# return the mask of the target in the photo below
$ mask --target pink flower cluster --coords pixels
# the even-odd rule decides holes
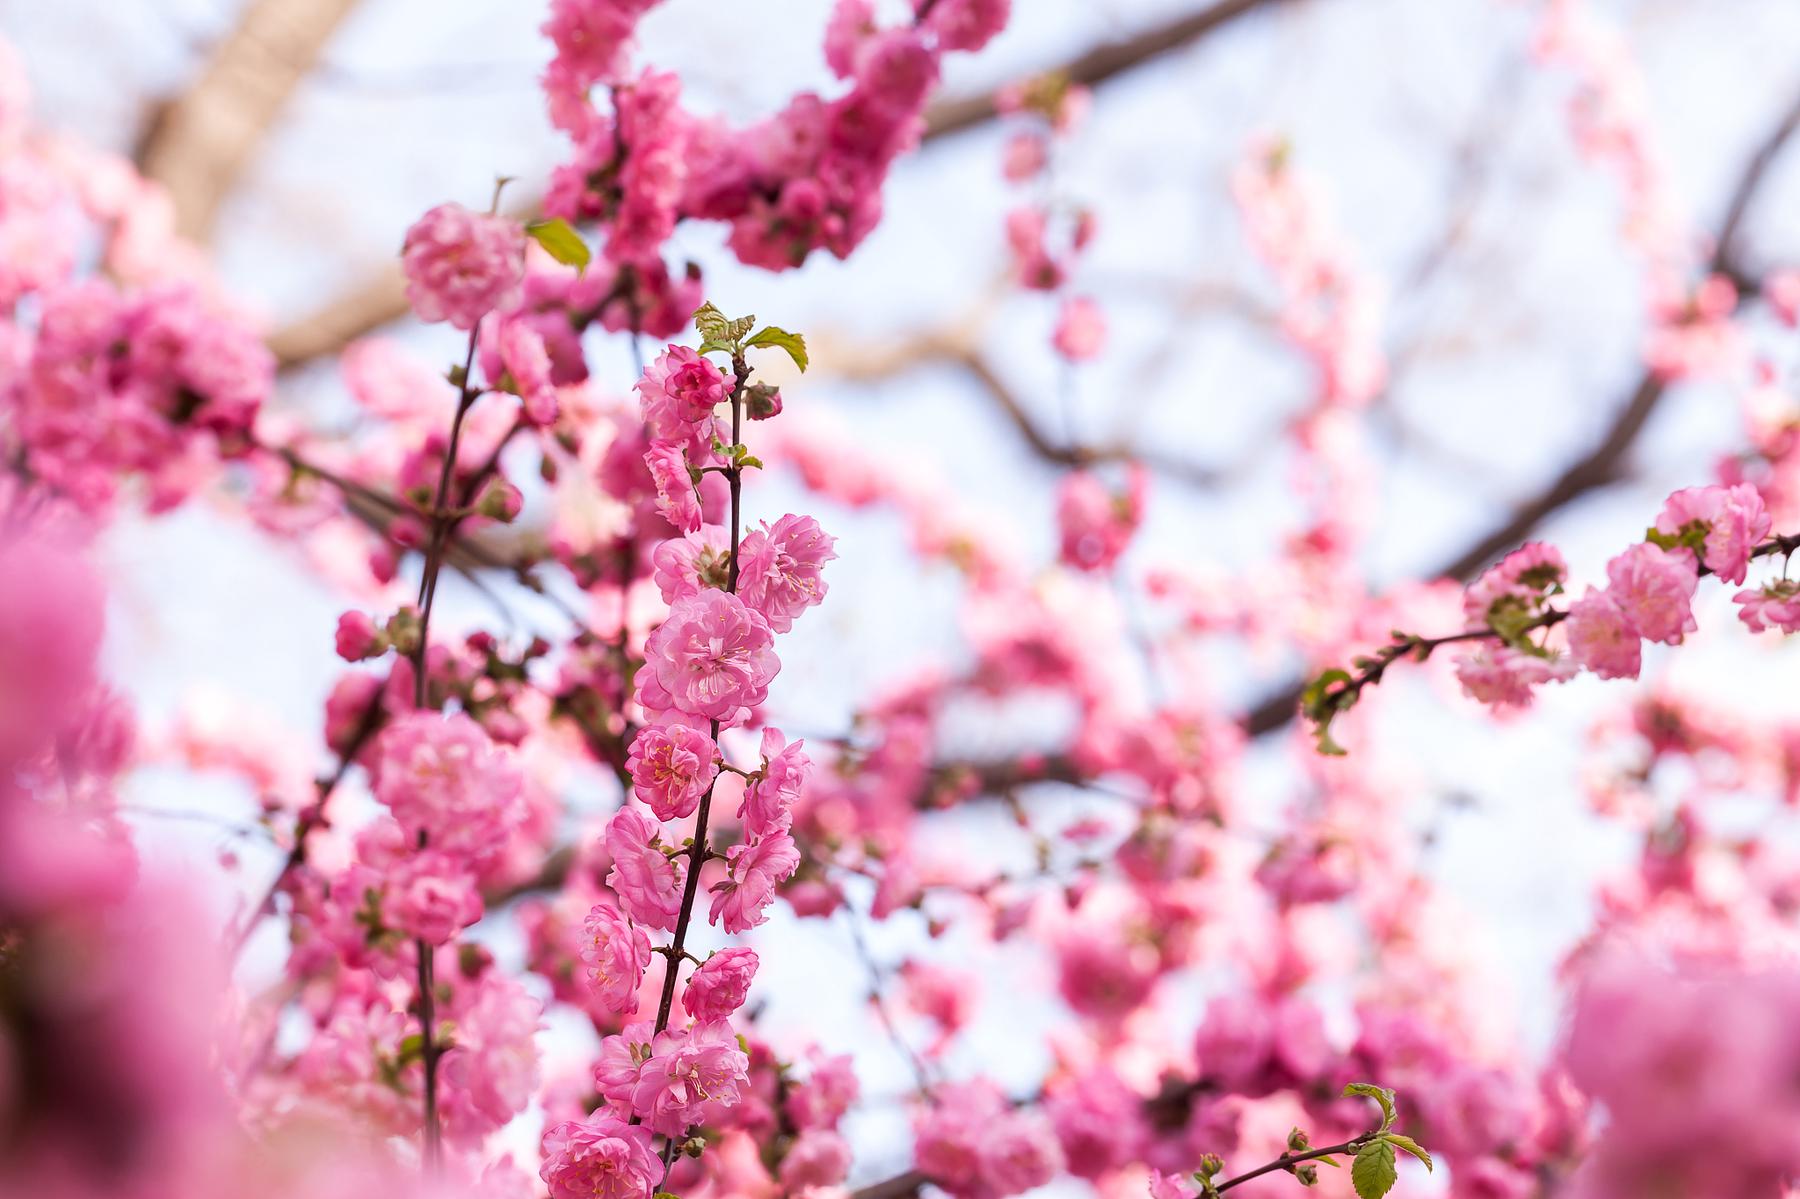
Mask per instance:
[[[1702,571],[1734,583],[1744,582],[1753,554],[1768,538],[1772,521],[1757,490],[1749,484],[1682,489],[1670,495],[1645,541],[1631,546],[1607,563],[1607,588],[1590,587],[1563,612],[1550,605],[1566,579],[1567,570],[1556,549],[1535,542],[1512,553],[1469,586],[1463,601],[1470,628],[1498,633],[1503,644],[1478,647],[1461,658],[1457,671],[1466,692],[1481,702],[1501,707],[1528,705],[1535,685],[1569,678],[1580,668],[1606,679],[1638,677],[1644,641],[1676,645],[1697,628],[1692,603]],[[1736,594],[1743,620],[1753,630],[1795,627],[1787,606],[1792,592],[1784,581]],[[1561,622],[1568,652],[1566,659],[1530,634]]]
[[[490,312],[512,306],[520,297],[525,264],[525,234],[516,222],[502,216],[478,214],[456,204],[442,204],[426,212],[406,232],[402,252],[402,264],[407,282],[407,296],[416,314],[426,321],[446,321],[458,329],[470,330]]]

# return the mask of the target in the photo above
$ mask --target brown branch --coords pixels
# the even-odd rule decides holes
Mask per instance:
[[[223,203],[227,200],[279,114],[312,69],[333,33],[354,8],[358,0],[253,0],[244,9],[236,26],[218,45],[198,77],[184,93],[161,107],[141,140],[137,156],[145,175],[165,185],[175,206],[177,229],[183,237],[204,242]]]
[[[1091,88],[1183,48],[1259,9],[1272,8],[1291,0],[1222,0],[1198,11],[1171,20],[1123,40],[1095,47],[1071,60],[1035,73],[1054,76]],[[998,116],[998,91],[948,99],[932,104],[927,110],[925,140],[946,136],[980,125]]]

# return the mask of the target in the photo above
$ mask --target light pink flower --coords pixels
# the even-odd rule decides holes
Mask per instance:
[[[450,940],[459,930],[480,920],[484,908],[475,879],[462,862],[441,851],[429,849],[408,855],[391,868],[382,904],[382,920],[389,926],[436,947]]]
[[[1543,599],[1561,586],[1567,578],[1567,567],[1559,551],[1546,543],[1530,542],[1514,550],[1476,579],[1465,591],[1464,609],[1469,629],[1490,628],[1502,605],[1507,605],[1534,612]]]
[[[740,573],[738,593],[749,607],[762,614],[775,632],[787,632],[801,612],[822,602],[827,590],[822,574],[825,563],[835,559],[835,539],[824,533],[813,517],[788,514],[780,518],[774,525],[750,532],[740,544]]]
[[[1768,536],[1772,521],[1755,486],[1743,483],[1729,487],[1711,486],[1678,490],[1669,496],[1654,525],[1658,533],[1677,538],[1690,533],[1697,534],[1702,544],[1698,547],[1703,564],[1727,583],[1743,583],[1752,550]]]
[[[933,1093],[931,1105],[914,1117],[915,1161],[918,1169],[958,1199],[1000,1199],[1047,1183],[1064,1165],[1059,1145],[1047,1121],[1036,1111],[1014,1109],[991,1081],[976,1080],[939,1086]]]
[[[477,214],[453,202],[430,209],[406,232],[401,261],[407,281],[407,296],[415,312],[426,321],[447,320],[458,329],[469,330],[488,312],[515,304],[520,294],[524,270],[525,237],[518,223],[505,217]]]
[[[631,1099],[644,1063],[650,1056],[654,1030],[653,1022],[646,1020],[628,1024],[618,1033],[603,1037],[594,1070],[595,1089],[621,1117],[629,1117],[632,1113]]]
[[[774,897],[776,887],[794,874],[800,863],[800,854],[787,832],[776,832],[732,847],[727,851],[728,876],[712,887],[710,919],[730,933],[738,933],[761,924],[767,919],[765,910]]]
[[[786,746],[779,730],[770,728],[763,731],[761,750],[765,764],[760,776],[746,787],[740,813],[747,838],[757,838],[771,832],[785,832],[791,827],[793,807],[806,783],[812,768],[811,760],[803,751],[804,741],[798,741]]]
[[[657,492],[656,510],[681,533],[693,533],[701,528],[703,520],[699,498],[682,447],[673,443],[656,442],[645,455],[645,461]]]
[[[1066,300],[1061,308],[1052,338],[1053,347],[1066,359],[1072,362],[1084,362],[1097,357],[1103,350],[1106,342],[1107,326],[1104,313],[1090,297],[1078,296]]]
[[[1081,469],[1067,474],[1058,492],[1057,514],[1060,536],[1060,559],[1066,564],[1082,571],[1107,571],[1126,549],[1143,518],[1148,488],[1148,475],[1134,464],[1128,473],[1126,489],[1115,494],[1095,474]]]
[[[479,866],[498,853],[524,818],[522,776],[505,751],[496,748],[485,731],[467,715],[417,711],[398,717],[379,738],[371,768],[374,795],[388,806],[411,840],[424,832],[430,847],[461,856]]]
[[[1608,562],[1609,590],[1631,627],[1647,640],[1678,645],[1686,634],[1698,628],[1690,607],[1698,580],[1694,555],[1686,549],[1666,550],[1645,541],[1632,546]]]
[[[652,1143],[650,1131],[612,1116],[596,1114],[585,1121],[565,1121],[545,1133],[540,1177],[549,1187],[551,1199],[647,1199],[662,1178],[662,1163]]]
[[[584,921],[580,955],[587,968],[587,977],[601,1002],[612,1011],[628,1014],[636,1009],[639,991],[652,956],[648,937],[625,916],[609,904],[602,902],[592,908]]]
[[[606,849],[614,862],[606,880],[634,920],[654,928],[673,929],[680,907],[686,869],[685,858],[671,859],[660,846],[658,825],[642,813],[625,807],[614,815],[605,834]]]
[[[847,1176],[851,1162],[851,1151],[848,1142],[837,1132],[829,1130],[809,1130],[795,1138],[782,1160],[779,1175],[783,1187],[792,1192],[814,1187],[831,1187],[843,1182]]]
[[[1800,581],[1781,579],[1758,588],[1739,591],[1732,598],[1739,607],[1739,618],[1751,632],[1762,632],[1772,628],[1787,633],[1800,632]]]
[[[703,525],[699,530],[681,537],[667,539],[658,544],[652,555],[653,577],[665,603],[674,604],[676,600],[708,588],[725,589],[729,580],[729,534],[721,525]]]
[[[689,447],[698,455],[708,455],[714,426],[713,409],[728,398],[736,380],[685,346],[671,346],[648,367],[636,385],[641,414],[653,440]]]
[[[634,785],[634,794],[649,806],[658,819],[666,821],[690,816],[718,773],[715,744],[707,733],[683,723],[646,724],[633,740],[626,766]]]
[[[789,1091],[784,1108],[788,1117],[798,1129],[834,1128],[857,1100],[860,1090],[852,1056],[848,1054],[817,1056],[815,1051],[808,1080]]]
[[[1641,660],[1641,639],[1627,620],[1623,611],[1609,593],[1590,587],[1582,598],[1571,605],[1565,626],[1570,652],[1575,661],[1603,679],[1638,678]]]
[[[756,953],[748,947],[734,946],[713,953],[690,977],[682,994],[682,1005],[691,1019],[702,1023],[726,1019],[744,1003],[759,963]]]
[[[1496,708],[1525,707],[1531,703],[1535,687],[1544,683],[1565,681],[1579,671],[1576,663],[1565,657],[1545,658],[1503,645],[1481,645],[1457,661],[1456,673],[1465,693],[1476,700]]]
[[[748,1060],[729,1024],[721,1020],[698,1024],[684,1030],[666,1030],[655,1037],[650,1058],[642,1064],[632,1095],[632,1109],[651,1130],[676,1137],[695,1124],[713,1122],[738,1102],[740,1089],[748,1084]]]
[[[765,619],[730,593],[710,589],[675,601],[667,619],[648,637],[641,699],[646,707],[656,711],[673,709],[695,716],[734,724],[749,708],[765,702],[768,685],[780,668],[773,650],[773,635]]]

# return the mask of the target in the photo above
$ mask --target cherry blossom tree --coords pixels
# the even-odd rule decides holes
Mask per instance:
[[[1712,230],[1686,217],[1630,34],[1598,0],[1507,5],[1520,70],[1560,100],[1552,138],[1613,197],[1607,218],[1635,281],[1641,380],[1598,444],[1439,568],[1386,579],[1370,564],[1384,502],[1376,443],[1407,371],[1391,313],[1461,246],[1465,215],[1409,277],[1383,278],[1302,138],[1261,128],[1208,183],[1245,260],[1225,299],[1297,381],[1300,403],[1233,399],[1274,419],[1255,448],[1287,471],[1280,528],[1231,561],[1235,511],[1186,502],[1227,474],[1153,422],[1102,438],[1075,397],[1141,335],[1143,294],[1098,261],[1111,213],[1080,194],[1096,90],[1152,60],[1259,19],[1308,19],[1328,1],[1222,0],[958,100],[938,84],[1028,32],[1038,12],[1007,0],[835,0],[822,24],[770,18],[768,35],[815,46],[831,82],[742,115],[648,53],[658,0],[548,0],[535,96],[560,153],[540,174],[420,205],[392,240],[396,270],[324,324],[256,311],[204,247],[222,177],[282,104],[280,71],[250,86],[214,71],[132,160],[73,138],[33,105],[25,60],[0,54],[0,1195],[105,1196],[998,1199],[1034,1191],[1187,1199],[1225,1194],[1782,1197],[1800,1189],[1794,806],[1800,799],[1800,727],[1780,686],[1748,715],[1679,680],[1672,663],[1778,658],[1800,623],[1800,401],[1793,391],[1800,271],[1751,253],[1748,226],[1800,123],[1794,103],[1750,146]],[[333,675],[304,729],[266,723],[249,695],[216,713],[138,711],[108,547],[198,509],[331,593],[334,624],[305,646]],[[1424,741],[1507,747],[1542,708],[1576,762],[1545,840],[1591,834],[1629,847],[1555,951],[1558,981],[1521,1000],[1494,987],[1422,820]],[[851,308],[899,178],[926,142],[991,122],[988,169],[1006,188],[996,303],[1021,308],[1044,405],[958,323],[863,346],[780,313],[786,281],[820,274]],[[950,366],[1041,473],[1027,537],[976,509],[917,455],[818,417],[828,387]],[[1733,442],[1646,506],[1560,547],[1554,516],[1616,482],[1653,410],[1672,394],[1711,396]],[[846,678],[854,641],[945,592],[957,626],[821,723],[809,655]],[[214,62],[284,37],[296,79],[337,18],[257,0]],[[196,791],[222,782],[248,816],[144,808],[141,780],[159,772]],[[231,848],[200,873],[144,835],[148,822],[186,815]],[[868,1002],[858,1037],[807,1018],[846,977]],[[241,105],[237,130],[202,152],[175,141],[205,104]],[[292,402],[308,358],[329,359],[337,408]],[[216,601],[196,581],[155,597],[171,609]],[[1511,1002],[1553,1013],[1542,1037],[1512,1025]],[[406,344],[375,331],[395,297],[412,325]],[[870,1086],[872,1054],[898,1063],[898,1094]],[[901,551],[874,566],[875,521]]]

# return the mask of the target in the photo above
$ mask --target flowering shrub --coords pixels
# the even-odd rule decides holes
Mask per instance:
[[[0,1195],[435,1199],[1004,1198],[1046,1187],[1161,1199],[1286,1192],[1516,1196],[1790,1195],[1800,1178],[1790,1041],[1798,874],[1779,839],[1740,819],[1756,807],[1771,826],[1800,802],[1800,725],[1712,711],[1657,670],[1728,631],[1759,651],[1800,627],[1800,413],[1759,341],[1800,324],[1800,271],[1751,278],[1731,252],[1748,191],[1712,243],[1674,217],[1628,46],[1579,0],[1549,0],[1526,16],[1535,67],[1566,78],[1571,146],[1621,190],[1620,235],[1647,279],[1640,397],[1699,380],[1745,391],[1745,444],[1590,561],[1515,527],[1440,580],[1376,587],[1366,566],[1377,496],[1365,442],[1402,365],[1385,337],[1390,289],[1331,209],[1301,144],[1268,134],[1240,146],[1222,190],[1261,286],[1261,320],[1303,393],[1276,428],[1294,480],[1288,532],[1242,571],[1217,565],[1213,524],[1182,525],[1181,553],[1153,562],[1168,447],[1084,439],[1071,406],[1051,433],[958,336],[925,347],[983,378],[1054,478],[1036,553],[877,439],[836,437],[809,412],[821,339],[718,307],[707,269],[676,257],[683,231],[713,225],[719,254],[766,273],[854,255],[881,224],[887,176],[921,140],[944,65],[1031,15],[1006,0],[836,0],[819,35],[831,82],[747,124],[687,107],[681,76],[639,61],[638,28],[656,0],[549,0],[542,101],[564,148],[522,218],[506,191],[433,205],[395,239],[406,302],[441,364],[369,338],[337,361],[355,419],[317,422],[277,401],[278,357],[133,166],[50,133],[31,117],[19,63],[0,57]],[[1546,1048],[1504,1028],[1415,819],[1420,789],[1385,737],[1384,708],[1414,668],[1484,740],[1557,689],[1606,688],[1580,767],[1590,814],[1624,834],[1634,859],[1605,880],[1563,965],[1568,1014]],[[193,503],[251,530],[349,598],[315,651],[336,670],[312,739],[262,728],[248,705],[152,722],[135,713],[108,638],[107,531]],[[1064,394],[1136,339],[1131,311],[1101,302],[1100,217],[1063,176],[1107,54],[999,89],[985,107],[1003,123],[1005,286],[1044,317],[1032,331]],[[842,729],[804,716],[820,680],[789,667],[824,643],[835,686],[870,560],[855,530],[869,513],[893,522],[922,572],[953,582],[963,645],[858,695]],[[256,804],[243,836],[275,847],[267,863],[232,860],[242,900],[227,912],[133,832],[132,780],[150,770],[230,776]],[[826,1028],[769,1015],[781,977],[841,982],[847,969],[908,1085],[888,1096]],[[1239,714],[1226,683],[1270,660],[1307,677]],[[440,607],[464,582],[499,608],[490,621]],[[811,928],[846,933],[854,954],[822,963]],[[1753,186],[1800,122],[1788,117],[1755,159]]]

